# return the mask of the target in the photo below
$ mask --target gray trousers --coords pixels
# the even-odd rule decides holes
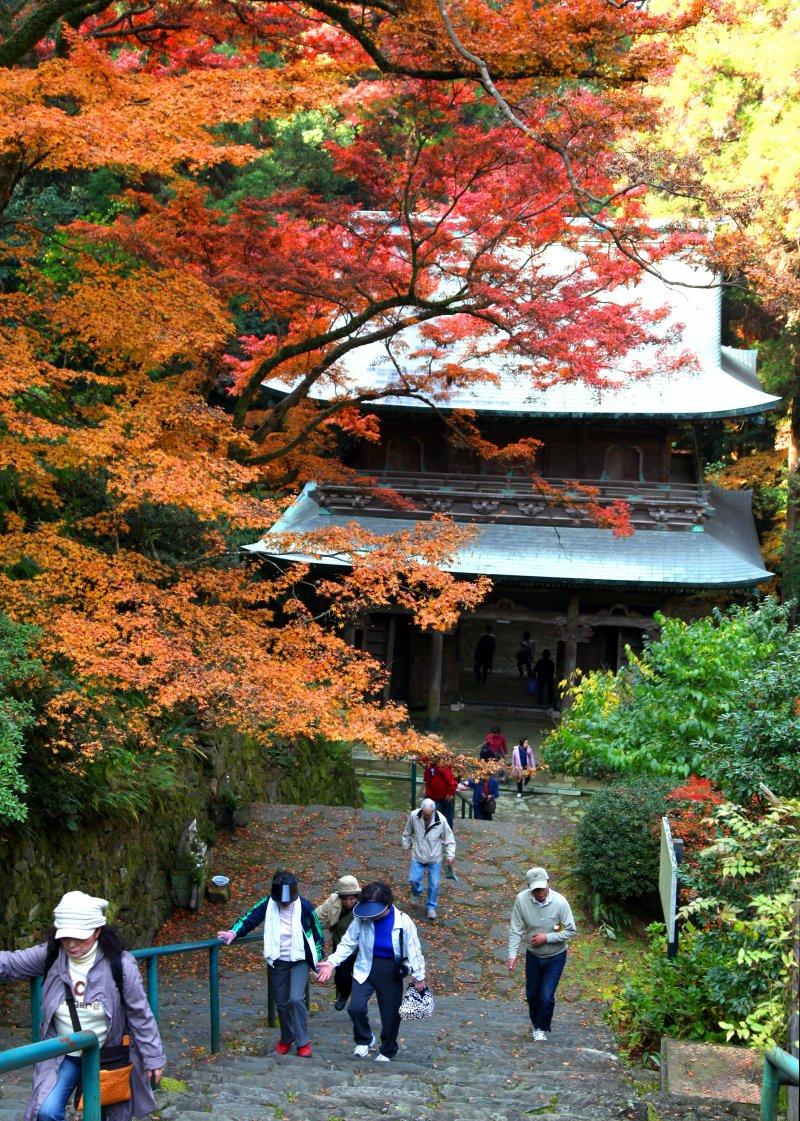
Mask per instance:
[[[307,1022],[307,1008],[305,1002],[305,991],[308,982],[309,968],[306,961],[291,962],[276,960],[273,966],[269,967],[274,988],[276,1004],[280,1026],[280,1038],[283,1043],[303,1046],[309,1042]]]

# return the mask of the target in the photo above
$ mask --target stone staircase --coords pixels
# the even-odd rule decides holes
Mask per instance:
[[[658,1091],[655,1072],[629,1071],[621,1064],[595,992],[577,987],[569,963],[560,987],[552,1037],[544,1045],[532,1042],[520,967],[511,978],[505,964],[508,909],[528,865],[535,862],[550,841],[572,826],[572,808],[541,798],[509,802],[509,818],[492,823],[457,821],[459,882],[445,885],[438,924],[430,925],[415,911],[438,1008],[432,1020],[402,1026],[398,1058],[390,1064],[354,1058],[350,1017],[334,1010],[332,989],[311,985],[311,1060],[273,1054],[278,1032],[266,1025],[266,971],[256,945],[224,953],[222,965],[223,1054],[208,1057],[207,966],[200,957],[163,965],[160,1025],[169,1057],[169,1088],[158,1092],[158,1121],[365,1121],[384,1117],[415,1121],[520,1121],[537,1116],[556,1121],[755,1121],[757,1109],[665,1096]],[[404,910],[404,862],[398,840],[406,814],[317,806],[301,807],[263,806],[250,829],[235,834],[217,856],[232,877],[234,896],[227,910],[214,909],[171,922],[162,940],[190,942],[225,927],[265,889],[272,871],[289,851],[307,895],[319,901],[341,871],[380,874],[395,883]],[[27,992],[17,985],[5,1005],[0,997],[0,1047],[28,1041]],[[30,1071],[23,1070],[0,1079],[0,1121],[21,1121],[30,1086]]]
[[[427,1022],[407,1025],[401,1033],[401,1051],[390,1065],[354,1058],[349,1016],[334,1011],[325,994],[326,1009],[314,1016],[311,1025],[313,1057],[307,1061],[292,1055],[281,1058],[272,1053],[222,1055],[178,1071],[189,1089],[163,1096],[162,1121],[198,1121],[212,1116],[218,1121],[262,1121],[266,1116],[294,1121],[363,1121],[380,1117],[411,1119],[434,1117],[440,1121],[514,1121],[536,1116],[607,1121],[632,1114],[631,1090],[615,1056],[613,1040],[603,1028],[584,1029],[582,1008],[572,1005],[561,1017],[551,1043],[534,1045],[521,1008],[514,1010],[492,1001],[457,997],[440,997],[435,1016]],[[259,1030],[249,1046],[258,1051],[273,1044],[276,1033]]]

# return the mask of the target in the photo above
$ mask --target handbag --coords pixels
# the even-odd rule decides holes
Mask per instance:
[[[399,1015],[401,1020],[406,1021],[421,1020],[431,1017],[434,1011],[435,1003],[430,989],[426,987],[423,992],[418,992],[413,985],[408,985],[399,1008]]]
[[[126,1034],[119,1045],[104,1045],[100,1050],[100,1106],[112,1105],[132,1100],[131,1077],[133,1065],[130,1059],[130,1037]],[[76,1033],[82,1031],[74,997],[70,985],[64,980],[65,996],[73,1028]],[[82,1086],[80,1082],[75,1092],[76,1108],[81,1110],[83,1106]]]

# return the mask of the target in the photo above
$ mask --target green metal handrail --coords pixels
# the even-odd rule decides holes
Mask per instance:
[[[219,1052],[221,1039],[220,1024],[219,967],[219,951],[225,944],[216,939],[134,949],[131,953],[136,960],[146,960],[146,984],[148,1001],[157,1023],[160,1016],[158,958],[170,955],[208,951],[209,959],[209,997],[211,1054]],[[33,1045],[39,1042],[43,980],[41,976],[30,980],[31,1031]],[[275,1027],[273,987],[268,983],[269,1026]],[[262,940],[262,935],[255,933],[236,939],[235,945]]]
[[[81,1051],[82,1069],[83,1121],[101,1121],[100,1080],[100,1063],[98,1039],[94,1032],[82,1031],[64,1036],[26,1045],[0,1052],[0,1074],[36,1064],[40,1062],[76,1051]]]
[[[782,1085],[800,1086],[800,1060],[779,1047],[774,1047],[765,1053],[760,1106],[760,1121],[775,1121],[777,1114],[779,1093]]]

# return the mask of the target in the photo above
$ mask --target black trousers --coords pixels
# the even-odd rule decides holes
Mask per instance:
[[[454,797],[448,800],[445,799],[435,800],[437,809],[447,821],[449,825],[453,828],[455,802]]]
[[[368,979],[362,983],[354,979],[352,994],[347,1011],[352,1021],[354,1041],[361,1045],[371,1043],[372,1035],[368,1014],[368,1001],[375,992],[381,1020],[380,1053],[392,1059],[398,1050],[397,1038],[400,1025],[399,1010],[403,995],[403,980],[395,976],[395,959],[374,957]]]
[[[357,955],[355,952],[342,963],[334,969],[334,980],[337,997],[346,1000],[350,997],[353,985],[353,970]]]

